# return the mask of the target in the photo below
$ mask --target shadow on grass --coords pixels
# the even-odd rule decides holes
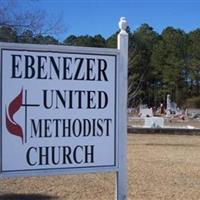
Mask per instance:
[[[0,200],[54,200],[58,199],[57,197],[45,195],[39,194],[2,194],[4,195],[0,195]]]

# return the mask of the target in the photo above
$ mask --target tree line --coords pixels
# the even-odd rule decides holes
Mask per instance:
[[[127,30],[129,34],[129,50],[128,91],[129,95],[128,100],[129,107],[134,107],[140,104],[145,104],[156,107],[160,105],[160,103],[165,103],[167,94],[171,94],[171,100],[176,102],[178,106],[185,106],[200,107],[200,28],[187,33],[182,30],[171,27],[165,28],[161,33],[157,33],[152,27],[147,24],[143,24],[134,31],[131,31],[129,27]],[[106,39],[99,34],[94,36],[86,35],[77,36],[73,35],[68,36],[62,43],[51,35],[39,33],[35,34],[32,30],[25,29],[21,33],[11,26],[6,24],[0,26],[0,42],[7,42],[28,43],[37,44],[52,44],[80,46],[94,47],[113,48],[117,47],[117,32]]]

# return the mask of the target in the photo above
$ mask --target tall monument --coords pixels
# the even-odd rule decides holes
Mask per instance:
[[[166,105],[167,105],[166,110],[166,114],[168,117],[171,113],[171,103],[170,94],[167,94],[167,100]]]

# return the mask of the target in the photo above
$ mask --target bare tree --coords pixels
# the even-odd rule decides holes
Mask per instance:
[[[53,16],[48,13],[47,13],[43,10],[38,9],[36,10],[32,9],[32,8],[37,1],[33,1],[29,0],[26,1],[27,5],[27,6],[22,8],[22,4],[20,4],[20,1],[16,0],[0,0],[0,27],[4,26],[8,26],[14,29],[19,34],[27,30],[31,30],[34,34],[57,34],[65,31],[67,29],[66,28],[63,24],[62,18],[62,14],[59,16]]]
[[[135,88],[133,87],[135,83],[131,82],[129,83],[128,88],[128,94],[129,98],[128,96],[128,101],[132,101],[137,95],[140,91],[141,89],[142,84],[144,75],[143,74],[140,78],[140,79],[136,87]]]
[[[135,81],[129,80],[128,87],[128,103],[129,105],[132,101],[133,103],[133,101],[141,90],[142,88],[142,84],[144,80],[144,77],[146,72],[146,71],[142,73],[144,74],[142,74],[137,82]]]

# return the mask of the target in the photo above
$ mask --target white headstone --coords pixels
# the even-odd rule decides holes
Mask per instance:
[[[164,118],[162,117],[145,117],[144,120],[145,118],[145,122],[144,126],[150,128],[163,128],[164,126]]]
[[[148,117],[152,117],[153,116],[153,112],[151,107],[150,109],[148,108],[143,108],[145,109],[141,109],[140,112],[140,117],[143,118]]]

